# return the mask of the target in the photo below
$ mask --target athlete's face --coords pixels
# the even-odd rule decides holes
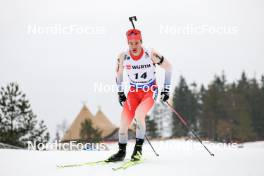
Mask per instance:
[[[141,40],[130,40],[128,41],[129,49],[134,55],[139,55],[141,51],[142,45]]]

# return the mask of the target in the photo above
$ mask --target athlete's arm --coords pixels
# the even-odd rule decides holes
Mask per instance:
[[[118,87],[118,91],[119,101],[120,105],[123,106],[125,101],[126,101],[126,97],[124,92],[123,83],[122,85],[123,81],[123,72],[124,68],[123,64],[124,58],[124,54],[122,53],[118,56],[117,60],[116,71],[116,82]]]
[[[158,52],[154,50],[152,50],[151,58],[152,58],[153,63],[158,65],[164,69],[165,69],[165,74],[164,85],[164,89],[167,89],[165,90],[170,91],[171,81],[172,70],[172,66],[170,62],[160,54]]]
[[[123,74],[124,68],[123,64],[124,58],[124,54],[122,53],[118,55],[116,67],[116,83],[118,87],[118,92],[124,92],[124,89],[122,84],[123,82]]]

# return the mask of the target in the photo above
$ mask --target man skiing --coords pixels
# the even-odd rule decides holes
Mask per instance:
[[[131,157],[131,161],[137,161],[141,159],[142,155],[142,146],[144,142],[146,129],[145,118],[150,109],[153,107],[158,92],[155,74],[156,73],[155,68],[158,64],[160,67],[165,69],[165,73],[164,86],[161,92],[161,101],[167,101],[169,97],[172,67],[167,59],[153,49],[147,49],[142,46],[142,38],[140,30],[134,28],[127,31],[126,34],[129,48],[127,51],[120,53],[117,60],[116,77],[116,81],[118,89],[119,102],[123,108],[121,115],[121,122],[119,132],[119,151],[106,160],[108,162],[123,161],[126,155],[126,149],[128,138],[128,129],[133,119],[136,119],[137,126],[136,131],[136,143]],[[130,83],[130,88],[126,98],[122,85],[124,68],[126,70]],[[134,27],[133,21],[131,21],[133,26]]]

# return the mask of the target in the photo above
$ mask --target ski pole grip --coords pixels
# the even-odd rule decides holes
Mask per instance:
[[[132,21],[134,20],[137,21],[137,17],[135,16],[129,17],[129,20]]]

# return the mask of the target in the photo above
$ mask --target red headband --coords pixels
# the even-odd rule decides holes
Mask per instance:
[[[128,40],[142,40],[141,31],[137,29],[131,29],[127,31],[126,34]]]

